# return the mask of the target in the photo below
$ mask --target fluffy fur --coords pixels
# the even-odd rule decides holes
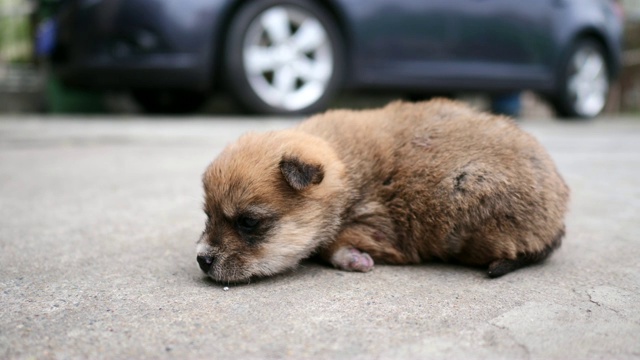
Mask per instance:
[[[313,117],[290,130],[247,134],[225,149],[206,171],[203,178],[207,224],[198,246],[198,261],[205,272],[217,281],[243,281],[255,276],[267,276],[295,267],[300,260],[315,254],[342,270],[369,271],[374,263],[411,264],[437,259],[487,267],[491,277],[499,276],[523,266],[543,260],[562,242],[569,191],[550,158],[538,142],[507,118],[477,112],[460,103],[444,100],[420,103],[394,102],[383,108],[365,111],[331,111]]]

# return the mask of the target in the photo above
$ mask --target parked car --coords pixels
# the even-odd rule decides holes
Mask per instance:
[[[64,0],[59,14],[57,39],[52,58],[55,72],[68,84],[103,89],[129,89],[143,108],[151,112],[186,112],[196,109],[215,88],[228,90],[244,107],[254,112],[270,114],[294,114],[314,112],[325,108],[340,89],[388,89],[414,93],[473,91],[505,93],[529,89],[546,96],[561,116],[589,118],[598,115],[604,108],[610,86],[621,65],[622,11],[616,0],[366,0]]]

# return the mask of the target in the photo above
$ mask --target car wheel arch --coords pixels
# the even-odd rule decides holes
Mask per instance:
[[[582,41],[589,40],[594,41],[600,45],[604,51],[605,59],[606,60],[610,79],[614,77],[616,73],[616,70],[614,66],[615,60],[612,56],[613,51],[611,46],[602,33],[593,27],[585,27],[575,34],[564,48],[565,49],[559,61],[562,63],[570,53],[570,52],[574,45]]]

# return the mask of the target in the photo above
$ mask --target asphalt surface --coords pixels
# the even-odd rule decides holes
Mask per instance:
[[[378,266],[368,274],[342,272],[314,263],[305,263],[296,271],[244,285],[230,285],[228,290],[204,277],[195,262],[195,242],[203,228],[201,173],[222,147],[245,131],[288,127],[294,122],[270,119],[192,118],[186,119],[5,117],[0,119],[0,358],[124,358],[231,359],[249,358],[332,359],[501,359],[619,359],[640,357],[640,118],[604,118],[581,124],[527,118],[520,123],[547,146],[573,191],[565,244],[546,262],[491,281],[481,270],[442,264],[398,267]]]

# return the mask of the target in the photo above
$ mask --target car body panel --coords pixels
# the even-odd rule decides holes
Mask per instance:
[[[335,14],[344,36],[348,65],[346,85],[353,88],[376,89],[400,89],[434,91],[508,91],[530,89],[545,93],[552,93],[556,87],[557,69],[570,45],[580,34],[588,33],[601,39],[612,66],[611,73],[616,74],[619,68],[622,26],[612,10],[608,0],[538,0],[534,1],[496,0],[367,0],[365,7],[362,0],[317,0]],[[208,91],[222,82],[216,75],[223,55],[220,51],[225,37],[226,25],[242,2],[237,0],[67,0],[58,18],[60,30],[57,49],[53,57],[54,69],[65,81],[76,85],[109,88],[171,88]]]
[[[230,0],[191,0],[187,2],[154,0],[91,0],[87,1],[69,1],[65,3],[58,17],[60,31],[58,51],[53,54],[54,68],[64,79],[73,84],[101,87],[131,87],[142,88],[164,86],[171,88],[206,89],[210,88],[216,63],[214,35],[222,29],[224,11],[234,2]]]
[[[346,0],[341,2],[357,27],[353,37],[359,40],[353,46],[359,46],[354,55],[354,71],[357,77],[356,83],[368,85],[425,87],[446,89],[459,87],[487,89],[486,79],[495,79],[494,87],[503,87],[508,82],[526,83],[547,82],[550,76],[544,72],[544,67],[551,67],[552,62],[547,50],[551,47],[550,40],[540,28],[548,26],[548,10],[540,18],[533,31],[523,29],[520,13],[524,11],[522,5],[510,0],[437,0],[433,1],[399,0],[392,3],[384,0],[375,0],[366,15],[357,14],[360,10],[358,1]]]

